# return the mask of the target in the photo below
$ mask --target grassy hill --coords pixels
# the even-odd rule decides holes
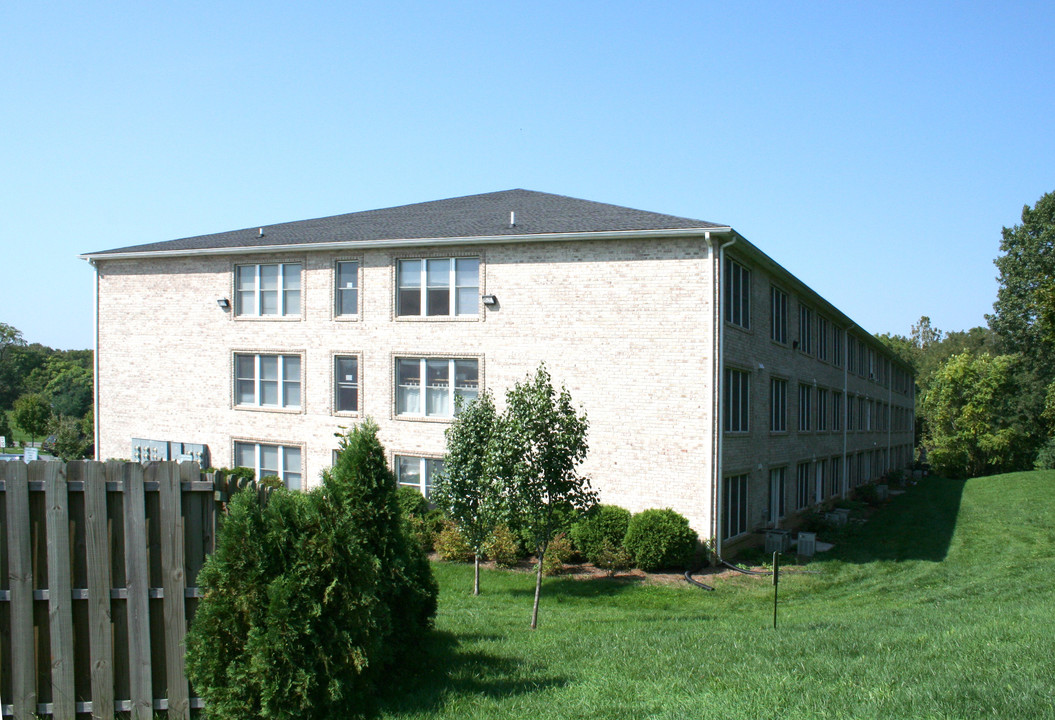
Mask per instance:
[[[719,581],[713,594],[683,584],[660,586],[614,580],[549,579],[545,584],[538,631],[528,630],[533,579],[525,573],[485,572],[480,597],[471,597],[471,567],[443,564],[434,566],[442,589],[437,630],[420,669],[392,679],[379,709],[381,717],[404,718],[883,718],[1055,718],[1055,472],[1035,472],[957,481],[930,479],[893,500],[847,541],[808,567],[817,574],[783,574],[780,586],[780,628],[772,630],[772,586],[769,579],[741,576]]]

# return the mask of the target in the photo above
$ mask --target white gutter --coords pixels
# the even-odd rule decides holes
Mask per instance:
[[[95,271],[95,276],[93,290],[93,321],[94,325],[93,336],[93,370],[94,374],[93,391],[93,416],[94,456],[97,461],[101,459],[100,452],[100,426],[99,403],[100,394],[99,385],[100,372],[99,351],[99,269],[97,263],[93,260],[89,260]]]
[[[721,500],[722,496],[721,487],[723,480],[722,472],[723,466],[724,410],[724,403],[722,394],[724,374],[723,370],[724,354],[724,309],[723,305],[724,289],[722,282],[722,275],[724,271],[724,263],[725,249],[735,244],[738,238],[734,235],[733,239],[719,246],[718,268],[714,276],[717,300],[714,305],[716,311],[714,315],[718,329],[718,352],[714,362],[716,369],[714,377],[715,397],[717,401],[717,458],[714,477],[714,489],[715,499],[712,505],[716,526],[715,546],[717,557],[722,558],[722,541],[723,529]]]
[[[617,231],[477,236],[472,237],[414,238],[355,241],[351,240],[310,243],[292,243],[276,245],[259,245],[239,247],[215,247],[172,250],[103,252],[83,254],[77,257],[86,260],[134,259],[220,255],[243,255],[269,253],[428,246],[467,245],[514,243],[554,242],[593,240],[689,238],[696,237],[708,238],[710,234],[726,234],[732,232],[731,226],[710,228],[683,228]]]

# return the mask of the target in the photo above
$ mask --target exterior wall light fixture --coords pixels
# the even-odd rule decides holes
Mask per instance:
[[[225,310],[229,309],[230,305],[230,301],[226,298],[219,298],[216,302],[220,308]]]
[[[497,297],[492,294],[486,294],[481,296],[481,300],[485,306],[493,306],[497,305]]]

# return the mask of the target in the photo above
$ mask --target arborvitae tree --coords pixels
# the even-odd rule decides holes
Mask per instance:
[[[343,438],[338,465],[325,475],[323,486],[304,493],[278,488],[265,496],[251,485],[234,496],[218,536],[216,550],[198,576],[204,593],[187,640],[187,671],[198,692],[205,698],[209,718],[321,719],[354,716],[369,710],[376,681],[394,672],[403,654],[416,651],[435,611],[436,586],[423,556],[405,536],[395,504],[395,487],[372,423],[365,423]]]
[[[488,451],[498,420],[493,400],[489,392],[484,392],[465,407],[459,406],[459,412],[454,422],[446,431],[447,452],[444,458],[444,469],[434,488],[431,498],[450,518],[463,538],[474,552],[474,570],[473,595],[479,595],[479,568],[485,545],[504,516],[501,484],[488,469],[487,462]]]

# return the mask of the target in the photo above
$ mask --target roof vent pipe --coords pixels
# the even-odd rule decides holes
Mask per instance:
[[[258,231],[258,237],[263,237],[264,235],[262,228],[261,226]]]
[[[510,227],[514,227],[516,226],[515,215],[515,211],[511,211],[510,214],[510,218],[509,225]]]

